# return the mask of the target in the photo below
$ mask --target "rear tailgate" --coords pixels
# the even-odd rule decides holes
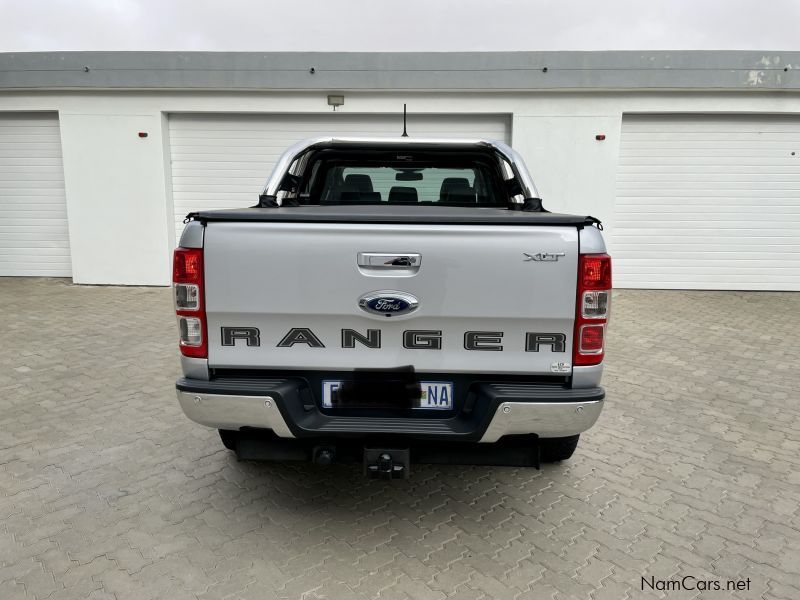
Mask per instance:
[[[419,372],[568,374],[571,361],[578,251],[578,227],[566,225],[509,225],[269,222],[220,220],[206,223],[204,250],[210,367],[324,370],[330,371],[375,368],[387,369],[411,365]],[[389,317],[364,312],[358,300],[367,293],[386,290],[405,292],[418,299],[418,309],[408,314]],[[359,266],[360,253],[411,254],[420,256],[420,267],[390,271]],[[342,329],[351,329],[365,336],[368,330],[380,330],[380,348],[370,348],[357,341],[353,347],[343,347]],[[222,328],[258,328],[258,339],[227,339],[223,345]],[[422,331],[431,348],[415,349],[404,347],[405,331]],[[287,346],[278,344],[293,330],[310,330],[315,339]],[[468,349],[467,332],[500,332],[500,342],[487,341],[494,336],[478,334],[483,349]],[[559,260],[533,260],[525,255],[555,254]]]

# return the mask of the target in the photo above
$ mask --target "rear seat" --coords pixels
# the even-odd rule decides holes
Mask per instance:
[[[331,204],[335,204],[339,203],[344,204],[373,203],[382,201],[380,193],[373,190],[373,183],[369,175],[363,174],[350,174],[346,176],[342,185],[338,192],[333,194]]]
[[[347,191],[341,191],[339,198],[339,202],[342,204],[376,203],[381,202],[382,200],[380,192],[369,192]]]

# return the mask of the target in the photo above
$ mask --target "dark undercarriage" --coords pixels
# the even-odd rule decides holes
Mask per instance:
[[[605,397],[602,388],[572,389],[566,377],[537,377],[426,373],[424,377],[450,377],[454,386],[452,409],[443,411],[411,409],[414,394],[419,392],[419,380],[412,371],[306,372],[291,375],[267,372],[215,370],[212,380],[178,379],[177,390],[197,394],[234,394],[269,397],[279,410],[294,438],[280,437],[270,430],[244,427],[237,431],[221,430],[222,442],[242,460],[309,461],[324,466],[334,463],[363,463],[366,475],[374,477],[407,477],[411,463],[494,465],[537,467],[542,463],[568,458],[577,446],[578,436],[542,439],[532,434],[504,436],[492,443],[480,442],[498,408],[504,402],[543,403],[599,401]],[[325,408],[317,391],[324,379],[339,379],[355,382],[350,404]]]
[[[538,468],[541,463],[564,459],[569,456],[553,457],[550,439],[545,446],[535,435],[522,435],[506,436],[494,444],[480,444],[472,442],[432,441],[410,441],[407,437],[386,435],[356,439],[337,438],[287,439],[280,438],[271,431],[245,428],[239,431],[219,431],[225,447],[235,452],[239,460],[272,461],[310,461],[322,467],[334,464],[363,464],[364,474],[369,477],[380,478],[408,478],[411,464],[441,464],[534,467]],[[559,446],[569,445],[573,451],[579,436],[559,439]]]

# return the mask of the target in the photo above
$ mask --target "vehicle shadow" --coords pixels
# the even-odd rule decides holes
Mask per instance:
[[[246,477],[248,488],[257,488],[262,492],[261,500],[274,516],[276,511],[291,513],[296,516],[324,514],[328,519],[355,522],[373,514],[395,515],[404,519],[417,520],[432,512],[449,511],[455,521],[461,515],[471,519],[476,515],[497,510],[514,510],[530,516],[536,512],[537,498],[561,478],[565,467],[559,464],[543,465],[541,470],[531,467],[470,466],[458,465],[412,465],[410,478],[389,480],[368,479],[363,474],[362,465],[350,464],[321,467],[307,463],[278,463],[239,461],[231,455],[230,466]]]

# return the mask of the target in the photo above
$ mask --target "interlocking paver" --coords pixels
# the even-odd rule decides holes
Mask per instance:
[[[541,469],[418,466],[411,480],[390,483],[363,480],[357,467],[338,466],[322,471],[308,465],[241,463],[222,448],[215,433],[185,420],[174,397],[173,383],[179,372],[170,294],[168,289],[75,286],[61,279],[0,278],[0,599],[196,599],[585,598],[800,598],[800,405],[794,377],[800,357],[796,336],[800,295],[787,293],[615,291],[605,382],[609,402],[597,426],[585,435],[573,460]],[[750,590],[729,593],[642,590],[641,577],[678,579],[686,575],[704,579],[752,578]]]

